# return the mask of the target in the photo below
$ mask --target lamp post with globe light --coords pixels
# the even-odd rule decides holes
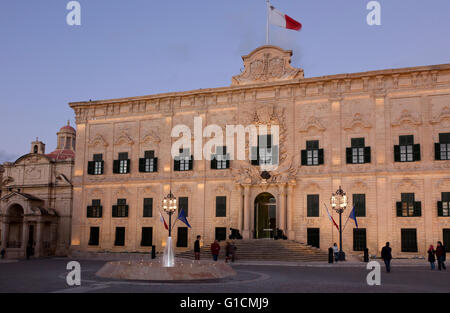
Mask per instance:
[[[170,190],[169,194],[163,198],[162,207],[165,213],[168,214],[169,218],[168,232],[169,232],[167,241],[166,246],[164,251],[163,264],[166,267],[172,267],[175,265],[174,260],[174,255],[172,243],[171,233],[172,229],[171,220],[172,215],[176,212],[177,208],[177,198],[173,194],[171,190]]]
[[[335,193],[333,193],[330,200],[333,211],[334,209],[339,215],[339,236],[340,246],[339,255],[338,257],[339,261],[345,261],[345,253],[343,252],[342,239],[342,214],[345,210],[347,206],[347,198],[346,194],[342,189],[340,185],[339,188]]]

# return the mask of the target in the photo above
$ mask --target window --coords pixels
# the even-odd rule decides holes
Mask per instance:
[[[143,227],[142,229],[142,233],[141,246],[148,247],[148,246],[152,246],[152,235],[153,231],[152,227]]]
[[[365,147],[365,138],[352,138],[351,141],[351,148],[347,148],[346,151],[346,158],[347,164],[359,164],[370,163],[371,161],[371,148],[369,147]]]
[[[399,136],[399,145],[394,147],[394,158],[395,162],[409,162],[420,161],[420,144],[414,144],[414,135],[405,135],[403,136]]]
[[[118,154],[119,159],[118,160],[114,160],[113,173],[118,174],[125,174],[130,173],[130,161],[128,158],[128,154],[127,152],[123,152]]]
[[[319,195],[307,195],[307,216],[310,217],[319,217]]]
[[[418,251],[417,246],[417,238],[416,229],[401,229],[401,251],[404,252],[416,252]]]
[[[226,196],[217,196],[216,199],[216,217],[226,217]]]
[[[188,207],[189,209],[188,203],[189,205],[188,197],[180,197],[178,200],[178,208],[180,213],[183,208],[184,211],[187,218],[188,215],[188,211],[189,213]]]
[[[320,248],[320,229],[318,228],[308,228],[307,231],[307,244],[313,247]]]
[[[360,229],[354,228],[353,231],[353,250],[356,251],[364,251],[364,250],[366,247],[366,229]]]
[[[230,157],[227,153],[226,147],[222,147],[217,147],[216,150],[216,154],[212,155],[211,160],[211,169],[226,169],[230,168]]]
[[[174,162],[174,170],[177,171],[188,171],[193,169],[193,157],[190,153],[190,149],[180,149],[179,151],[179,155],[175,157]]]
[[[319,165],[324,164],[324,154],[323,149],[319,149],[319,141],[315,140],[316,141],[307,141],[306,144],[306,150],[302,150],[301,153],[302,165],[309,166],[315,166]]]
[[[450,229],[443,229],[443,244],[446,248],[446,252],[450,252]]]
[[[115,237],[115,241],[114,245],[117,246],[124,246],[125,244],[125,227],[116,227]]]
[[[142,172],[149,173],[153,172],[157,172],[157,163],[158,159],[154,157],[154,151],[145,151],[144,154],[144,158],[139,159],[139,171]]]
[[[143,203],[143,217],[152,217],[153,201],[153,199],[151,198],[144,198]]]
[[[366,207],[365,194],[353,194],[353,204],[355,208],[355,212],[357,217],[365,217],[366,215]]]
[[[126,199],[118,199],[117,201],[117,205],[113,205],[112,210],[112,217],[115,218],[124,218],[128,217],[128,213],[129,207],[126,203]]]
[[[92,205],[87,207],[87,218],[101,218],[102,216],[102,211],[101,200],[92,200]]]
[[[38,152],[38,147],[36,144],[34,147],[34,154],[37,154]]]
[[[88,162],[88,174],[91,175],[102,175],[104,170],[104,163],[102,154],[94,154],[93,156],[93,160],[94,161]]]
[[[179,247],[187,247],[188,245],[188,228],[186,227],[178,227],[177,236],[177,242],[176,246]]]
[[[251,161],[252,165],[262,166],[267,165],[274,165],[278,164],[278,146],[273,146],[273,139],[272,135],[259,135],[258,140],[257,147],[251,147]]]
[[[401,202],[397,202],[397,216],[400,217],[416,217],[421,216],[421,202],[419,202],[415,201],[414,197],[415,197],[414,193],[402,193],[401,196]]]
[[[225,241],[226,239],[226,228],[224,227],[216,227],[215,230],[215,240],[221,241]]]
[[[439,136],[439,143],[435,143],[435,160],[450,160],[450,133],[440,133]]]
[[[99,227],[90,227],[90,234],[89,241],[88,245],[91,246],[98,246],[99,244]]]
[[[450,215],[450,192],[442,192],[441,197],[441,201],[438,201],[437,208],[438,206],[438,216],[443,217],[449,217]]]

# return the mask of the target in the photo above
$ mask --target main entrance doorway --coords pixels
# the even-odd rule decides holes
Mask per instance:
[[[275,234],[276,230],[276,200],[272,194],[268,193],[262,193],[257,196],[255,200],[254,229],[254,239],[266,239],[273,238]]]

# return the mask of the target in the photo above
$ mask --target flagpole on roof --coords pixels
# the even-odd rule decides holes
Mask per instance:
[[[270,4],[269,0],[266,0],[267,11],[267,15],[266,32],[266,45],[269,45],[269,16]]]

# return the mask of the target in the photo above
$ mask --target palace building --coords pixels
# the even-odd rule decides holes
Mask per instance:
[[[31,143],[30,153],[22,156],[13,163],[7,162],[3,163],[3,174],[0,166],[0,233],[1,249],[5,249],[7,258],[25,258],[27,247],[31,247],[32,254],[36,257],[40,257],[57,255],[62,256],[67,255],[70,247],[72,204],[72,175],[74,165],[76,130],[68,124],[57,133],[58,142],[56,150],[48,154],[45,153],[45,144],[37,139]]]
[[[339,217],[330,207],[330,196],[341,186],[348,196],[349,203],[343,215],[345,226],[343,236],[344,252],[359,254],[366,246],[372,255],[379,254],[386,241],[390,242],[395,256],[412,257],[425,254],[427,247],[439,240],[450,246],[450,64],[305,78],[302,70],[291,66],[291,52],[272,46],[262,46],[243,58],[245,70],[233,78],[229,87],[188,91],[118,99],[69,103],[76,115],[77,133],[75,165],[73,175],[73,208],[71,245],[73,251],[147,252],[152,244],[160,251],[166,242],[167,232],[160,220],[161,202],[171,190],[178,200],[179,210],[184,209],[192,229],[178,221],[171,233],[178,249],[192,248],[196,235],[202,235],[205,243],[228,238],[231,228],[238,229],[245,239],[271,239],[279,228],[289,239],[326,249],[339,240],[339,234],[328,217],[326,206],[337,222]],[[202,117],[203,127],[214,124],[225,130],[226,125],[267,126],[266,133],[259,136],[255,146],[247,139],[245,145],[246,155],[256,155],[255,160],[237,160],[227,157],[239,147],[217,147],[212,160],[194,160],[192,150],[184,149],[174,159],[170,151],[176,138],[171,138],[172,127],[182,124],[194,129],[194,117]],[[348,217],[354,206],[356,211],[358,226]],[[265,164],[277,165],[271,171],[262,170]],[[13,194],[24,201],[33,201],[20,194],[24,191]],[[276,140],[270,131],[276,126],[278,131]],[[4,175],[9,176],[8,165]]]

